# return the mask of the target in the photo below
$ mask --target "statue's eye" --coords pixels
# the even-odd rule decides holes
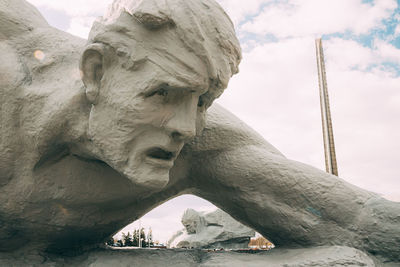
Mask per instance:
[[[167,96],[168,94],[168,90],[164,89],[165,88],[161,88],[157,90],[152,92],[148,95],[146,96],[149,97],[156,95],[163,96]]]
[[[162,96],[167,96],[168,95],[168,91],[165,89],[160,89],[156,91],[156,94]]]
[[[204,105],[204,101],[202,97],[200,97],[198,103],[198,107],[203,107]]]

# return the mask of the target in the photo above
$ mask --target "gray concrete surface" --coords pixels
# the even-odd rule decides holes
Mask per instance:
[[[59,267],[68,266],[89,266],[93,267],[112,266],[151,266],[214,267],[240,267],[244,266],[255,267],[262,267],[269,266],[274,267],[343,266],[353,267],[360,266],[377,266],[372,259],[362,252],[353,248],[336,246],[328,247],[317,247],[309,249],[274,249],[270,251],[264,251],[253,254],[233,252],[218,251],[214,252],[208,252],[204,250],[187,250],[181,249],[167,250],[135,249],[125,250],[97,249],[77,256],[69,257],[61,257],[58,255],[30,255],[24,254],[24,257],[14,257],[9,256],[5,258],[0,254],[0,266],[36,266],[34,265]]]

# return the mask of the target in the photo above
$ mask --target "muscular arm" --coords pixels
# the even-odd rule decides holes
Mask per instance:
[[[241,122],[218,106],[210,112],[210,121],[201,139],[202,145],[194,146],[194,160],[191,175],[195,188],[194,193],[212,202],[242,222],[252,227],[270,239],[278,246],[286,247],[325,245],[330,244],[345,245],[362,249],[386,259],[399,260],[400,218],[400,205],[383,199],[376,195],[352,185],[339,178],[307,165],[285,158],[270,145],[246,126],[236,127]]]

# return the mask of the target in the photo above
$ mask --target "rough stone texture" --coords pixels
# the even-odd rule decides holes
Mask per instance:
[[[152,266],[213,267],[221,266],[234,267],[241,267],[245,266],[254,267],[263,267],[267,266],[276,267],[340,266],[356,267],[357,266],[377,266],[372,259],[362,252],[353,248],[336,246],[329,247],[318,247],[310,249],[274,249],[270,251],[259,252],[254,254],[231,252],[208,252],[205,250],[185,250],[181,249],[167,250],[136,249],[126,250],[94,250],[78,256],[70,257],[62,257],[55,255],[30,255],[24,254],[24,257],[14,256],[3,257],[0,253],[0,266],[35,266],[33,265],[61,267],[62,266],[90,266],[94,267],[109,266]]]
[[[400,204],[389,201],[312,167],[287,159],[271,145],[237,118],[218,105],[208,108],[226,87],[240,60],[240,49],[230,20],[213,0],[116,1],[106,17],[95,22],[88,42],[50,27],[33,6],[22,0],[0,0],[0,238],[0,251],[14,251],[26,243],[25,250],[69,254],[95,246],[126,225],[167,200],[184,193],[191,193],[207,199],[241,222],[255,229],[279,247],[311,247],[323,245],[342,245],[356,248],[374,255],[382,261],[395,263],[400,261]],[[244,88],[244,94],[252,88]]]
[[[226,249],[247,248],[251,237],[255,236],[255,231],[238,222],[226,213],[219,209],[210,213],[199,212],[192,209],[187,209],[183,215],[181,221],[185,228],[177,232],[167,243],[168,247],[202,248],[222,248]]]

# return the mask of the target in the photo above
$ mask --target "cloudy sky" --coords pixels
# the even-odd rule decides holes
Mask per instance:
[[[314,39],[322,36],[325,55],[328,84],[339,172],[340,177],[363,188],[376,192],[391,200],[400,201],[400,13],[399,2],[395,0],[243,0],[218,0],[233,20],[242,46],[243,56],[239,74],[233,77],[224,95],[217,101],[255,129],[289,158],[309,164],[320,169],[324,169],[324,160]],[[111,0],[28,0],[39,9],[51,25],[86,39],[93,20],[103,14]],[[180,217],[185,209],[189,207],[201,210],[211,210],[215,208],[208,202],[192,196],[183,196],[161,205],[142,218],[141,226],[153,228],[153,236],[163,242],[175,231],[181,228]],[[138,222],[124,230],[137,227]]]

